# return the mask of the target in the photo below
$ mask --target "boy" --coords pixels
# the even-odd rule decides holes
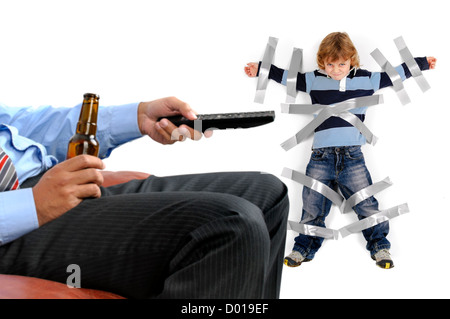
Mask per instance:
[[[331,105],[353,98],[372,95],[378,90],[393,85],[386,72],[370,72],[360,68],[358,52],[347,33],[335,32],[325,37],[321,43],[317,55],[317,62],[320,69],[313,72],[298,73],[296,90],[309,93],[313,104]],[[345,198],[350,196],[372,184],[370,174],[366,167],[360,147],[366,143],[365,138],[353,125],[338,117],[330,117],[315,130],[312,155],[305,174],[332,188],[338,186]],[[367,242],[367,248],[378,266],[385,269],[393,268],[394,264],[389,254],[390,244],[386,237],[389,231],[389,225],[387,221],[371,228],[364,230],[363,234]],[[301,223],[316,226],[325,227],[325,220],[331,208],[331,200],[305,186],[303,192],[303,207]],[[285,257],[284,263],[290,267],[298,267],[303,262],[312,260],[323,242],[323,238],[309,236],[300,234],[295,240],[292,253]],[[353,207],[360,220],[369,216],[378,210],[378,202],[373,196]],[[269,78],[285,85],[287,78],[287,71],[272,65],[270,69]],[[432,57],[415,59],[421,70],[435,69],[436,59]],[[244,70],[249,77],[259,76],[259,63],[248,63]],[[412,76],[405,63],[395,68],[404,80]],[[350,111],[364,121],[367,107],[362,107]]]

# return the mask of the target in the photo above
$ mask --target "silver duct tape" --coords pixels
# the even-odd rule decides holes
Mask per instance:
[[[312,114],[317,113],[321,111],[326,108],[334,107],[329,105],[315,104],[305,104],[285,103],[281,103],[281,113],[294,114]],[[345,109],[349,110],[355,108],[372,106],[384,103],[383,95],[373,95],[375,96],[362,97],[345,101],[335,105],[345,105]]]
[[[406,64],[416,82],[419,86],[422,92],[426,92],[431,88],[421,71],[413,56],[407,46],[403,38],[404,37],[399,37],[394,40],[396,45],[403,60]]]
[[[292,230],[298,233],[309,236],[325,238],[325,239],[329,239],[338,240],[339,238],[339,231],[327,228],[316,226],[298,223],[293,221],[288,221],[288,230]]]
[[[345,105],[347,106],[341,110],[343,111],[347,111],[351,109],[363,107],[368,107],[377,105],[382,104],[384,103],[384,99],[382,94],[378,95],[376,95],[361,97],[349,100],[336,104],[336,106],[341,105]]]
[[[288,72],[286,85],[287,93],[286,102],[291,103],[295,102],[297,94],[297,76],[300,71],[302,62],[303,54],[303,49],[294,48],[293,51],[289,69]]]
[[[361,202],[388,188],[393,185],[389,177],[386,177],[385,179],[379,182],[373,184],[355,193],[346,200],[343,204],[340,209],[343,214],[351,212],[353,207],[357,205]]]
[[[342,102],[332,106],[326,106],[320,105],[312,106],[310,105],[305,108],[309,112],[316,108],[321,110],[314,120],[308,124],[294,136],[282,143],[281,147],[287,151],[299,144],[313,133],[315,129],[331,116],[339,115],[340,113],[345,112],[351,109],[362,107],[368,107],[380,104],[384,102],[382,95],[374,95],[372,96],[362,97]],[[286,104],[282,104],[282,110],[290,112],[292,108],[292,112],[302,112],[301,110],[305,105],[301,105],[289,104],[288,108]],[[352,121],[367,134],[371,142],[376,141],[374,138],[372,133],[361,123],[353,119]]]
[[[398,97],[403,105],[410,103],[411,101],[405,89],[400,75],[384,56],[378,48],[371,53],[371,55],[374,59],[387,74],[393,84],[393,87]]]
[[[329,239],[338,240],[340,235],[343,239],[344,238],[352,234],[358,233],[364,230],[375,226],[384,222],[386,222],[404,214],[409,213],[409,208],[406,203],[401,205],[382,211],[376,213],[366,218],[337,230],[316,226],[303,224],[292,221],[288,221],[287,229],[295,231],[301,234]]]
[[[333,115],[333,113],[330,108],[327,108],[322,110],[314,120],[309,123],[301,130],[297,134],[281,144],[281,147],[287,151],[300,143],[311,135],[317,127],[321,124],[327,119]]]
[[[264,103],[265,96],[267,85],[268,85],[270,68],[272,64],[274,57],[276,48],[278,41],[278,39],[274,37],[269,37],[269,40],[266,46],[265,52],[262,61],[259,73],[256,92],[254,102],[262,104]]]
[[[340,235],[344,238],[352,234],[357,233],[369,228],[390,220],[394,218],[404,214],[409,213],[409,208],[406,203],[401,205],[382,211],[376,213],[357,222],[351,224],[340,229],[339,230]]]
[[[363,135],[366,139],[367,142],[372,145],[375,145],[378,140],[378,139],[360,119],[355,115],[349,112],[344,112],[339,114],[338,115],[338,116],[346,121],[359,130]]]
[[[301,104],[285,103],[281,103],[281,113],[294,114],[313,114],[319,112],[325,108],[330,107],[326,105],[314,104]]]
[[[323,109],[330,108],[334,108],[336,114],[339,111],[345,111],[350,110],[355,108],[366,107],[382,104],[384,103],[383,95],[379,95],[367,96],[348,100],[343,102],[338,103],[334,105],[310,104],[281,103],[281,112],[291,114],[311,114],[322,111]]]
[[[310,177],[297,171],[288,168],[284,168],[281,175],[305,186],[319,193],[324,196],[335,204],[339,207],[341,207],[343,203],[344,199],[342,196],[326,185],[321,182]]]
[[[298,145],[301,141],[302,140],[298,141],[297,138],[297,136],[293,136],[281,144],[281,147],[286,151],[290,150],[291,149]]]

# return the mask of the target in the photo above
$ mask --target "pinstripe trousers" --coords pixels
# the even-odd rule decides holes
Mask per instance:
[[[16,274],[38,277],[66,283],[69,274],[67,266],[74,264],[79,266],[81,287],[105,290],[131,298],[278,298],[280,286],[289,205],[286,187],[279,179],[271,175],[254,172],[228,172],[162,177],[152,176],[145,180],[138,180],[102,189],[102,197],[95,199],[86,199],[79,205],[55,220],[6,245],[0,247],[0,273]],[[24,185],[31,187],[36,181]]]

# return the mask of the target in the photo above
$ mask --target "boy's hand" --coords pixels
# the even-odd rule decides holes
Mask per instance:
[[[435,69],[436,65],[437,59],[433,57],[427,57],[427,60],[429,64],[429,68],[431,69]]]
[[[257,63],[248,63],[246,67],[244,69],[245,73],[250,77],[256,77],[258,70],[259,64]]]

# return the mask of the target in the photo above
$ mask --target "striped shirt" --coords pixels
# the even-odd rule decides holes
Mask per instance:
[[[379,90],[393,85],[389,77],[386,72],[372,72],[362,69],[352,69],[348,75],[341,81],[334,80],[329,77],[322,71],[317,70],[312,72],[302,73],[298,73],[297,80],[297,91],[305,92],[309,94],[313,104],[332,105],[350,99],[366,96],[370,96]],[[346,121],[338,117],[330,117],[319,126],[315,131],[313,145],[314,149],[318,148],[359,145],[364,145],[366,142],[365,137],[361,134],[359,130]],[[272,64],[269,74],[269,78],[286,86],[287,76],[287,70],[281,69]],[[405,63],[395,68],[403,80],[411,77],[411,73]],[[349,111],[354,114],[362,121],[364,121],[367,107],[361,107]],[[415,59],[421,70],[428,70],[429,66],[426,57]]]

